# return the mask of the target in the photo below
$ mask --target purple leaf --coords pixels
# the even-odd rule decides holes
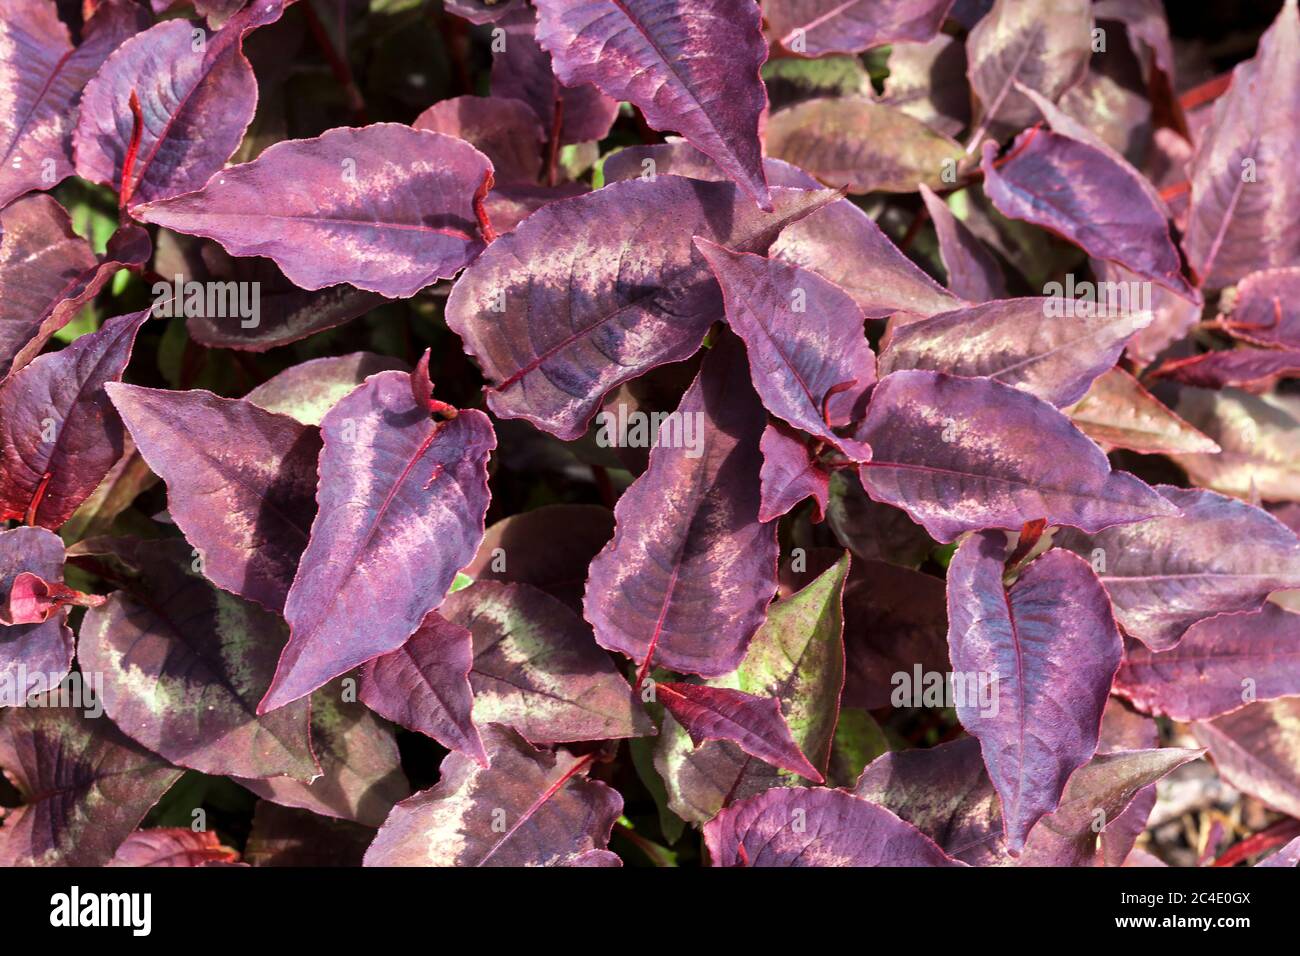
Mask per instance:
[[[1167,213],[1152,186],[1131,167],[1123,166],[1104,149],[1055,132],[1035,127],[1018,136],[1006,156],[996,161],[997,143],[986,142],[983,149],[984,190],[998,211],[1011,218],[1041,226],[1072,241],[1094,257],[1119,264],[1143,279],[1153,281],[1190,299],[1195,293],[1181,274],[1181,259],[1170,235]]]
[[[1208,352],[1188,358],[1171,360],[1151,372],[1152,377],[1168,378],[1180,383],[1204,388],[1219,389],[1230,387],[1242,388],[1254,392],[1262,392],[1272,387],[1279,378],[1300,378],[1300,350],[1282,350],[1242,348]]]
[[[1132,710],[1117,697],[1112,695],[1107,701],[1103,714],[1098,755],[1135,750],[1156,749],[1160,747],[1159,730],[1153,719]],[[1104,821],[1100,839],[1102,863],[1107,866],[1121,866],[1131,854],[1139,836],[1146,828],[1158,798],[1157,789],[1153,783],[1139,791],[1127,808],[1117,817]]]
[[[865,460],[871,453],[831,431],[861,417],[869,388],[876,382],[876,360],[865,338],[862,312],[845,292],[816,274],[776,260],[732,251],[698,238],[695,247],[704,255],[722,288],[728,323],[746,344],[752,381],[767,409],[784,421],[834,445],[855,460]]]
[[[357,665],[400,647],[444,597],[458,570],[470,562],[482,537],[487,503],[487,459],[496,442],[489,419],[477,410],[464,411],[449,421],[438,422],[415,403],[408,374],[390,370],[373,376],[340,402],[323,419],[317,495],[318,512],[284,608],[292,632],[270,689],[259,707],[260,714],[293,701]],[[439,542],[431,553],[423,542]]]
[[[68,214],[52,197],[40,195],[23,198],[0,212],[0,380],[7,373],[16,356],[37,337],[49,316],[87,274],[95,270],[97,261],[88,244],[73,232]],[[44,344],[44,338],[34,348]]]
[[[1007,854],[998,799],[980,760],[980,750],[974,738],[964,738],[932,748],[884,754],[865,769],[853,792],[859,797],[879,803],[922,831],[953,857],[974,866],[1100,866],[1095,827],[1099,810],[1105,823],[1101,841],[1135,804],[1144,790],[1175,768],[1199,757],[1203,751],[1171,748],[1128,751],[1099,755],[1071,776],[1058,810],[1040,819],[1018,860]]]
[[[1003,806],[1005,835],[1012,854],[1018,854],[1035,822],[1056,809],[1069,776],[1096,753],[1102,711],[1123,650],[1106,594],[1088,565],[1067,551],[1050,551],[1030,564],[1010,589],[1004,589],[1002,578],[1006,553],[1004,535],[992,531],[971,538],[957,549],[948,572],[949,647],[954,673],[965,676],[967,692],[957,696],[957,714],[964,727],[980,741],[985,763]],[[974,681],[988,682],[993,704],[974,692]]]
[[[541,172],[542,149],[546,137],[537,116],[529,106],[520,100],[492,97],[462,96],[438,102],[421,113],[412,124],[415,129],[430,131],[460,138],[474,146],[491,160],[494,170],[494,179],[498,185],[512,183],[536,183]]]
[[[317,430],[242,400],[221,398],[206,391],[167,391],[115,383],[109,387],[109,394],[146,463],[167,483],[169,514],[202,558],[202,572],[217,586],[278,612],[282,609],[309,534],[315,509],[316,469],[322,441]]]
[[[1217,454],[1221,450],[1216,443],[1184,421],[1147,391],[1130,373],[1117,367],[1108,370],[1095,380],[1084,397],[1065,411],[1077,427],[1105,449],[1122,448],[1146,454],[1172,454],[1176,453]]]
[[[103,605],[87,611],[79,633],[78,660],[86,671],[103,675],[103,704],[109,716],[126,735],[174,764],[208,773],[255,778],[286,775],[308,782],[321,772],[308,741],[308,709],[306,700],[259,718],[254,709],[269,684],[287,634],[280,618],[251,603],[212,588],[191,566],[191,550],[185,542],[173,539],[139,547],[138,576]]]
[[[936,228],[942,260],[948,275],[948,287],[955,294],[976,303],[1007,298],[1006,284],[1001,269],[996,260],[975,235],[951,212],[946,203],[925,184],[921,184],[919,189],[926,208]]]
[[[978,741],[972,737],[965,737],[930,748],[884,753],[865,768],[851,793],[889,810],[927,836],[953,858],[973,866],[996,865],[1007,861],[997,795],[985,770]]]
[[[902,254],[864,211],[846,199],[833,203],[803,220],[787,227],[771,248],[771,256],[815,272],[834,283],[850,295],[868,318],[885,318],[899,311],[928,316],[960,307],[963,301],[945,290]]]
[[[553,71],[551,55],[539,46],[536,37],[536,15],[528,3],[520,3],[518,7],[501,17],[502,44],[500,50],[494,52],[490,83],[492,96],[525,102],[540,121],[550,149],[565,145],[605,139],[617,117],[619,105],[590,83],[562,84]]]
[[[257,106],[257,86],[252,67],[241,50],[246,33],[280,19],[284,0],[253,0],[217,33],[209,35],[186,20],[172,20],[158,24],[128,40],[109,56],[85,89],[73,141],[77,174],[118,190],[121,208],[197,190],[222,168],[240,142]]]
[[[790,866],[841,867],[959,866],[964,865],[947,856],[930,838],[883,807],[840,790],[820,789],[775,789],[730,806],[704,826],[704,837],[713,866],[785,867]]]
[[[1266,859],[1255,865],[1262,867],[1282,867],[1291,868],[1300,865],[1300,837],[1297,837]]]
[[[1155,490],[1182,512],[1181,517],[1162,517],[1105,530],[1090,536],[1066,533],[1055,542],[1090,560],[1114,604],[1116,618],[1127,633],[1157,652],[1172,648],[1193,623],[1220,613],[1257,610],[1272,591],[1300,586],[1300,541],[1289,528],[1260,508],[1207,491],[1160,485]]]
[[[918,666],[922,673],[950,671],[947,640],[947,616],[944,581],[927,574],[878,561],[858,562],[845,590],[846,679],[843,700],[846,705],[875,709],[890,706],[895,687],[894,676],[900,673],[911,675]]]
[[[782,714],[781,701],[774,697],[761,697],[728,688],[681,683],[660,683],[655,686],[656,698],[687,732],[697,747],[706,740],[721,740],[736,743],[744,752],[776,767],[789,770],[817,783],[822,783],[824,778],[800,751]]]
[[[1184,387],[1179,390],[1175,411],[1221,447],[1220,453],[1182,453],[1170,456],[1186,471],[1193,484],[1236,497],[1269,501],[1300,500],[1300,399],[1292,395],[1274,394],[1258,397],[1232,389],[1218,391]]]
[[[316,138],[275,143],[252,162],[224,169],[198,191],[136,206],[133,215],[182,233],[215,239],[233,256],[262,255],[274,260],[292,282],[305,289],[318,290],[342,282],[390,297],[407,298],[438,279],[452,276],[480,254],[486,242],[475,206],[491,185],[492,167],[486,157],[461,140],[392,123],[381,123],[359,129],[335,128]]]
[[[998,300],[917,321],[894,331],[880,355],[879,368],[881,375],[902,369],[929,369],[968,377],[987,377],[1022,390],[1060,408],[1082,399],[1093,381],[1116,363],[1128,339],[1152,320],[1147,312],[1101,307],[1098,314],[1065,314],[1077,304],[1076,300],[1040,297]]]
[[[645,673],[653,663],[683,672],[715,676],[736,668],[776,589],[776,523],[759,524],[761,454],[759,444],[766,416],[749,383],[740,341],[728,336],[712,346],[700,373],[677,408],[682,435],[688,427],[695,429],[694,447],[661,444],[651,451],[649,468],[617,501],[615,537],[591,563],[584,604],[586,619],[593,624],[598,644],[634,659]]]
[[[1276,348],[1295,350],[1300,347],[1300,268],[1269,269],[1251,274],[1237,284],[1235,297],[1229,315],[1219,320],[1231,335],[1254,343]]]
[[[1238,709],[1253,701],[1300,695],[1300,615],[1266,603],[1261,610],[1217,615],[1194,624],[1173,649],[1157,653],[1131,641],[1116,679],[1116,691],[1146,712],[1179,720],[1207,720]]]
[[[1140,366],[1148,364],[1173,343],[1183,338],[1201,318],[1203,304],[1199,295],[1192,301],[1183,294],[1177,294],[1159,285],[1133,286],[1144,281],[1138,275],[1117,264],[1094,258],[1089,260],[1089,265],[1097,281],[1110,283],[1112,289],[1122,288],[1137,289],[1143,294],[1150,289],[1150,310],[1154,316],[1153,322],[1130,339],[1125,355]]]
[[[480,25],[498,21],[507,14],[513,12],[525,4],[525,0],[454,0],[445,0],[444,6],[446,10],[475,24]]]
[[[391,370],[407,370],[407,366],[399,359],[370,352],[356,352],[348,355],[314,359],[289,367],[250,391],[243,400],[270,412],[287,416],[305,425],[319,425],[330,408],[376,372]]]
[[[884,318],[899,310],[928,315],[950,310],[961,304],[900,252],[863,209],[842,198],[786,227],[771,248],[772,256],[818,273],[850,294],[868,318]],[[654,175],[675,175],[709,181],[721,181],[727,179],[714,163],[689,144],[679,140],[663,144],[623,148],[608,158],[603,166],[607,183]],[[763,164],[770,185],[814,189],[819,183],[805,172],[780,160],[768,158]]]
[[[123,736],[110,721],[83,715],[77,708],[56,705],[60,691],[29,706],[0,708],[0,763],[24,800],[21,806],[8,811],[0,832],[0,866],[102,866],[110,861],[117,849],[182,773]]]
[[[773,113],[767,125],[767,147],[770,154],[811,172],[820,181],[858,195],[876,191],[899,193],[914,193],[920,184],[941,187],[945,170],[953,170],[964,153],[959,143],[894,107],[865,96],[812,99]]]
[[[1088,0],[997,0],[990,11],[971,31],[966,42],[968,72],[973,92],[980,105],[980,129],[987,129],[997,140],[1033,122],[1038,117],[1034,104],[1014,87],[1017,82],[1040,93],[1053,102],[1084,77],[1091,54],[1092,14]],[[972,151],[979,140],[978,134],[971,139]]]
[[[1104,840],[1157,781],[1180,766],[1199,758],[1205,751],[1170,747],[1099,754],[1071,776],[1058,809],[1041,820],[1031,833],[1019,861],[1020,866],[1098,866],[1103,864]],[[1101,842],[1095,829],[1099,821],[1103,827]]]
[[[0,453],[4,466],[0,474],[0,517],[22,519],[27,523],[56,530],[95,488],[123,453],[123,428],[105,390],[105,383],[119,380],[128,362],[137,332],[150,313],[146,311],[111,319],[98,331],[82,337],[61,350],[42,355],[0,384]]]
[[[194,341],[207,347],[259,352],[292,343],[345,323],[389,302],[383,296],[341,284],[307,292],[292,283],[272,261],[262,257],[234,258],[213,241],[160,230],[155,270],[170,280],[153,286],[159,312],[181,312],[170,303],[181,302],[187,315],[187,330]],[[233,290],[223,310],[215,300],[213,314],[209,314],[207,304],[187,303],[194,287],[188,282],[205,283],[210,296],[217,290]]]
[[[735,672],[710,681],[708,687],[776,700],[794,742],[813,768],[823,775],[828,767],[844,676],[842,593],[849,568],[848,555],[841,555],[840,559],[796,594],[775,603]],[[663,780],[672,812],[693,823],[702,824],[731,802],[776,787],[806,787],[808,779],[756,759],[735,743],[723,740],[694,745],[688,733],[672,716],[665,716],[653,761]]]
[[[47,0],[10,0],[0,25],[0,87],[7,91],[0,112],[0,144],[0,210],[29,190],[48,189],[74,173],[71,138],[76,121],[76,106],[85,86],[111,52],[146,23],[144,12],[133,3],[101,3],[85,25],[83,42],[73,49],[66,26],[58,19],[58,7]]]
[[[40,675],[42,681],[60,679],[68,673],[73,659],[73,635],[66,622],[66,612],[58,612],[41,623],[0,625],[0,680],[14,690],[16,698],[25,698],[32,687],[32,680]],[[33,573],[48,581],[61,581],[65,548],[57,535],[40,528],[19,527],[0,532],[0,604],[7,604],[14,581],[23,573]]]
[[[364,857],[367,866],[564,866],[577,864],[593,850],[604,850],[614,823],[622,811],[623,799],[604,783],[585,778],[593,756],[576,757],[562,750],[552,753],[537,751],[511,730],[489,725],[482,730],[491,766],[484,768],[455,751],[443,760],[438,784],[396,805]]]
[[[615,100],[628,100],[640,109],[652,129],[677,131],[712,159],[764,209],[771,212],[772,202],[762,168],[759,134],[767,104],[766,91],[758,73],[767,56],[758,7],[752,0],[538,0],[537,42],[552,55],[556,76],[568,86],[591,82]]]
[[[785,515],[806,498],[813,497],[815,510],[814,520],[819,523],[823,520],[830,494],[830,473],[815,460],[804,436],[783,422],[771,422],[765,427],[760,443],[763,462],[760,472],[761,496],[758,518],[760,522],[768,522]]]
[[[1207,289],[1229,286],[1257,270],[1296,265],[1300,255],[1300,221],[1295,214],[1300,198],[1292,171],[1300,164],[1300,107],[1296,98],[1300,85],[1300,17],[1295,0],[1287,0],[1273,25],[1261,37],[1256,57],[1234,67],[1230,88],[1214,103],[1212,120],[1199,139],[1190,165],[1191,197],[1184,245],[1191,265]]]
[[[1300,697],[1289,697],[1271,701],[1260,701],[1211,721],[1194,723],[1191,727],[1197,740],[1208,748],[1220,777],[1231,785],[1289,816],[1300,817],[1300,763],[1297,759],[1296,729],[1300,724]]]
[[[194,867],[235,863],[239,857],[238,852],[222,844],[217,834],[209,831],[196,831],[183,827],[172,827],[141,830],[131,834],[121,845],[107,866],[114,867]]]
[[[549,204],[523,222],[516,231],[494,242],[455,285],[447,304],[447,321],[479,363],[489,383],[488,405],[497,416],[525,419],[567,441],[581,435],[604,393],[652,368],[688,357],[698,349],[710,325],[723,316],[722,297],[707,264],[690,242],[697,235],[742,251],[764,254],[784,226],[824,206],[833,193],[779,189],[774,192],[775,214],[761,213],[730,184],[701,182],[666,176],[654,180],[617,183],[584,196]],[[636,255],[618,254],[620,248],[636,248]]]
[[[488,527],[477,555],[463,572],[477,581],[514,581],[528,584],[558,599],[580,614],[588,566],[614,533],[614,520],[611,512],[600,506],[558,504],[546,506],[505,518]]]
[[[879,561],[916,569],[930,556],[936,542],[901,509],[872,500],[863,489],[856,472],[849,470],[836,470],[830,478],[831,496],[827,511],[830,528],[840,544],[865,561]]]
[[[956,137],[969,125],[971,116],[971,101],[964,44],[958,38],[939,32],[928,41],[920,43],[910,42],[892,46],[887,63],[889,74],[885,79],[883,93],[879,99],[946,135]]]
[[[487,756],[471,716],[474,700],[468,676],[473,663],[473,639],[468,629],[446,620],[435,611],[430,611],[420,626],[401,648],[367,662],[361,669],[359,695],[363,703],[378,714],[406,728],[432,737],[449,749],[459,751],[487,766]]]
[[[763,9],[776,43],[801,56],[820,57],[833,53],[858,53],[887,44],[924,42],[935,36],[954,0],[793,0],[764,0]]]
[[[886,376],[875,389],[864,425],[855,435],[873,447],[873,460],[859,468],[863,486],[873,498],[904,508],[937,540],[950,543],[965,531],[996,527],[1017,530],[1026,522],[1043,518],[1049,523],[1093,531],[1158,515],[1177,515],[1177,509],[1132,475],[1112,471],[1103,453],[1054,408],[1034,396],[995,381],[961,378],[928,371],[899,371]]]
[[[257,779],[236,778],[236,782],[262,798],[284,806],[305,809],[321,815],[378,827],[396,803],[412,793],[403,771],[393,729],[352,698],[351,677],[332,682],[311,695],[311,739],[313,751],[320,764],[322,775],[308,784],[286,776]]]
[[[482,581],[448,596],[440,611],[448,620],[472,632],[473,658],[469,679],[473,692],[474,719],[481,725],[492,723],[511,727],[534,745],[625,738],[649,734],[654,731],[631,687],[605,652],[598,647],[586,622],[559,601],[526,584]]]

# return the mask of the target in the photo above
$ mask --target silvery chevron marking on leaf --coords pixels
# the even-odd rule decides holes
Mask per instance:
[[[458,570],[471,562],[483,533],[487,502],[487,458],[497,442],[488,418],[478,410],[466,410],[450,421],[436,421],[413,397],[410,376],[397,370],[375,374],[340,402],[323,419],[316,519],[284,607],[292,631],[272,684],[258,710],[263,713],[299,698],[353,667],[401,646],[443,599]]]
[[[760,134],[767,105],[766,89],[758,74],[769,52],[761,34],[759,6],[752,0],[538,0],[538,43],[551,54],[556,75],[566,86],[592,82],[613,99],[631,101],[654,129],[679,132],[712,159],[766,211],[773,207],[762,167]]]
[[[888,44],[925,42],[935,36],[953,4],[953,0],[814,0],[764,0],[763,9],[775,38],[784,48],[801,56],[820,57],[833,53],[857,53]]]
[[[945,854],[930,838],[883,807],[840,790],[819,788],[809,790],[776,788],[727,807],[703,827],[712,866],[910,866],[965,866]]]
[[[696,235],[740,251],[764,254],[784,228],[837,198],[831,190],[773,189],[774,213],[763,213],[732,184],[659,175],[655,180],[617,183],[586,195],[548,204],[489,247],[455,284],[447,304],[447,322],[481,366],[489,383],[488,406],[498,417],[523,418],[566,441],[580,437],[607,391],[657,366],[687,358],[698,350],[710,325],[723,317],[723,299],[710,269],[691,241]]]
[[[1210,491],[1159,485],[1154,489],[1182,512],[1180,517],[1159,517],[1086,535],[1071,532],[1057,537],[1057,543],[1092,562],[1114,605],[1116,617],[1126,633],[1158,652],[1173,648],[1191,625],[1213,615],[1258,609],[1272,591],[1300,587],[1300,541],[1292,531],[1263,509]]]
[[[0,88],[6,91],[0,102],[0,209],[28,190],[48,189],[73,173],[71,136],[76,122],[76,105],[86,85],[115,47],[149,22],[143,9],[133,4],[111,3],[99,4],[84,26],[82,42],[74,48],[70,42],[67,27],[59,20],[58,7],[44,0],[9,0],[0,23]]]
[[[1005,535],[985,531],[965,540],[953,557],[948,578],[949,650],[955,672],[992,675],[998,705],[994,714],[959,699],[957,717],[980,744],[989,775],[1001,799],[1005,832],[1010,851],[1018,856],[1034,823],[1057,807],[1069,776],[1096,753],[1103,707],[1122,654],[1122,644],[1105,591],[1088,565],[1074,554],[1053,549],[1032,562],[1009,589],[1004,587]]]
[[[276,143],[251,162],[222,169],[198,191],[133,207],[134,216],[182,233],[213,238],[233,256],[265,256],[275,261],[289,279],[304,289],[317,290],[342,282],[389,297],[406,298],[439,279],[453,276],[481,252],[486,244],[475,209],[476,199],[485,196],[492,183],[492,166],[485,156],[459,139],[390,122],[355,129],[335,128],[316,138]]]
[[[557,866],[588,865],[582,858],[594,851],[604,851],[613,825],[622,812],[623,802],[618,793],[600,781],[586,778],[592,757],[577,757],[562,749],[551,753],[535,749],[510,729],[488,724],[482,732],[490,764],[485,768],[454,751],[442,761],[438,785],[398,803],[365,854],[366,866]]]
[[[147,464],[167,483],[169,514],[202,557],[202,571],[215,585],[278,612],[282,609],[310,531],[315,509],[317,461],[322,446],[318,429],[261,409],[247,400],[225,399],[204,391],[165,391],[111,382],[108,393]]]
[[[115,724],[132,739],[175,764],[208,773],[253,777],[290,776],[308,783],[321,772],[308,740],[308,704],[304,700],[259,717],[254,709],[269,684],[287,631],[279,616],[212,586],[191,568],[191,549],[185,541],[173,539],[141,547],[141,576],[101,606],[88,611],[80,629],[79,658],[86,671],[104,674],[104,708]]]
[[[123,208],[196,190],[223,167],[238,146],[253,117],[257,101],[257,82],[241,47],[246,33],[280,19],[284,0],[254,0],[211,36],[184,18],[161,23],[126,41],[107,60],[86,87],[73,140],[78,176],[117,189]],[[195,43],[195,30],[202,32],[203,43]]]
[[[1184,246],[1191,264],[1208,289],[1229,286],[1258,270],[1295,265],[1300,258],[1300,188],[1293,172],[1300,164],[1300,16],[1295,0],[1286,0],[1276,20],[1260,40],[1256,57],[1235,67],[1230,88],[1214,105],[1211,120],[1199,139],[1190,167],[1191,198]]]
[[[1049,316],[1049,301],[1041,296],[995,301],[931,317],[894,330],[879,357],[881,375],[902,369],[919,368],[972,377],[987,377],[1021,389],[1061,408],[1081,399],[1095,379],[1115,364],[1129,338],[1151,322],[1151,313],[1123,308],[1097,316]]]
[[[703,239],[695,239],[695,246],[704,256],[722,288],[727,322],[745,343],[753,384],[769,411],[790,424],[833,445],[855,460],[868,459],[870,451],[831,430],[861,418],[867,393],[876,380],[876,358],[865,338],[863,313],[846,293],[816,274],[777,260],[733,251]]]
[[[854,436],[872,446],[873,460],[860,466],[862,485],[874,499],[902,507],[938,541],[950,542],[966,531],[998,527],[1017,530],[1026,522],[1046,517],[1047,523],[1095,530],[1158,516],[1177,516],[1177,508],[1131,474],[1112,471],[1106,456],[1057,409],[1026,392],[992,380],[963,378],[930,371],[910,370],[890,373],[875,387],[865,420]]]
[[[150,314],[146,311],[110,319],[103,327],[58,351],[44,354],[0,384],[0,457],[4,467],[0,474],[0,517],[23,519],[28,524],[57,529],[94,490],[123,453],[123,427],[105,392],[105,384],[119,379],[128,363],[137,333]]]
[[[750,383],[740,340],[729,335],[710,348],[699,375],[681,400],[679,412],[704,415],[704,448],[699,456],[690,456],[687,449],[663,446],[651,450],[648,468],[617,501],[615,536],[591,563],[584,602],[585,617],[593,625],[598,644],[634,659],[644,674],[652,664],[710,677],[728,672],[738,665],[776,590],[776,522],[759,523],[761,457],[759,443],[767,417]]]
[[[0,833],[0,866],[101,866],[109,862],[119,846],[182,773],[123,735],[109,720],[87,718],[79,708],[63,706],[47,695],[34,706],[0,708],[0,763],[7,771],[23,800],[20,806],[9,810]]]

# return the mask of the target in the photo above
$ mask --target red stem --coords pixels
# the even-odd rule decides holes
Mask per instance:
[[[1214,100],[1224,93],[1231,84],[1232,73],[1225,73],[1184,92],[1179,98],[1179,103],[1185,111],[1189,111]]]
[[[142,110],[136,91],[132,90],[129,96],[129,105],[132,115],[132,132],[127,151],[123,162],[120,193],[120,209],[125,210],[135,190],[135,185],[132,180],[142,137],[143,125]]]
[[[29,526],[35,526],[37,513],[52,477],[52,473],[47,471],[43,476],[34,493],[24,518],[24,522]]]

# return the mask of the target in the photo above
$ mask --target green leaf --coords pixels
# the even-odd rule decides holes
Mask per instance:
[[[795,595],[773,604],[736,672],[706,682],[709,686],[734,688],[754,695],[778,697],[793,738],[812,764],[824,772],[828,766],[844,678],[843,591],[849,568],[848,553]],[[809,786],[804,778],[754,759],[729,742],[710,741],[695,749],[686,731],[670,716],[665,714],[655,754],[655,764],[668,790],[670,809],[689,822],[703,824],[726,804],[777,786],[792,787]]]

